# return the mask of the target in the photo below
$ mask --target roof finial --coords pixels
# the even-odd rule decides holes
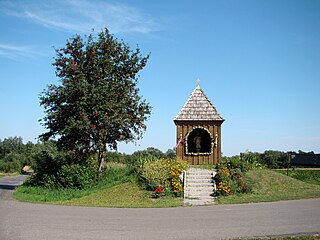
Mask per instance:
[[[198,84],[197,89],[200,89],[200,81],[201,83],[200,79],[198,79],[196,80]]]

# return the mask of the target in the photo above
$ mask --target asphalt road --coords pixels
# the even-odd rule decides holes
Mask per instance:
[[[246,204],[238,205],[218,205],[203,207],[188,207],[161,209],[119,209],[61,206],[23,203],[3,198],[3,193],[0,197],[0,240],[31,239],[35,240],[52,239],[90,239],[94,240],[107,239],[225,239],[281,235],[320,234],[320,199],[300,200],[271,203]]]
[[[16,176],[6,177],[0,178],[0,201],[3,200],[10,200],[12,197],[12,193],[15,188],[23,184],[23,182],[27,179],[28,175],[20,175]],[[1,214],[0,217],[1,219]],[[1,240],[1,237],[0,239]]]

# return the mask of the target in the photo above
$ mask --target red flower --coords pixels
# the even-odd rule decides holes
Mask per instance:
[[[154,192],[157,193],[161,193],[163,191],[162,186],[158,186]]]

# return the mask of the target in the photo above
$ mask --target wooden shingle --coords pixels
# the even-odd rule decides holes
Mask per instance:
[[[224,120],[220,115],[216,109],[208,98],[200,87],[201,86],[197,86],[194,90],[189,98],[174,120],[175,121],[224,121]]]

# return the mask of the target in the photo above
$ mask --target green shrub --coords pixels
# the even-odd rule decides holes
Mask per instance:
[[[70,156],[66,153],[56,150],[58,149],[52,148],[54,149],[47,149],[37,153],[34,157],[36,162],[35,173],[26,184],[33,186],[41,186],[51,188],[66,188],[83,189],[89,187],[95,181],[96,173],[90,166],[91,165],[87,166],[75,163],[70,163]]]
[[[56,177],[55,181],[56,181],[55,185],[62,188],[68,188],[83,189],[88,187],[91,186],[96,176],[94,172],[90,169],[88,167],[77,164],[73,164],[71,165],[63,165],[56,175]]]
[[[265,151],[262,155],[262,163],[268,166],[268,168],[274,169],[279,168],[286,168],[288,164],[289,160],[289,156],[288,153],[277,151],[267,150],[269,151]]]

